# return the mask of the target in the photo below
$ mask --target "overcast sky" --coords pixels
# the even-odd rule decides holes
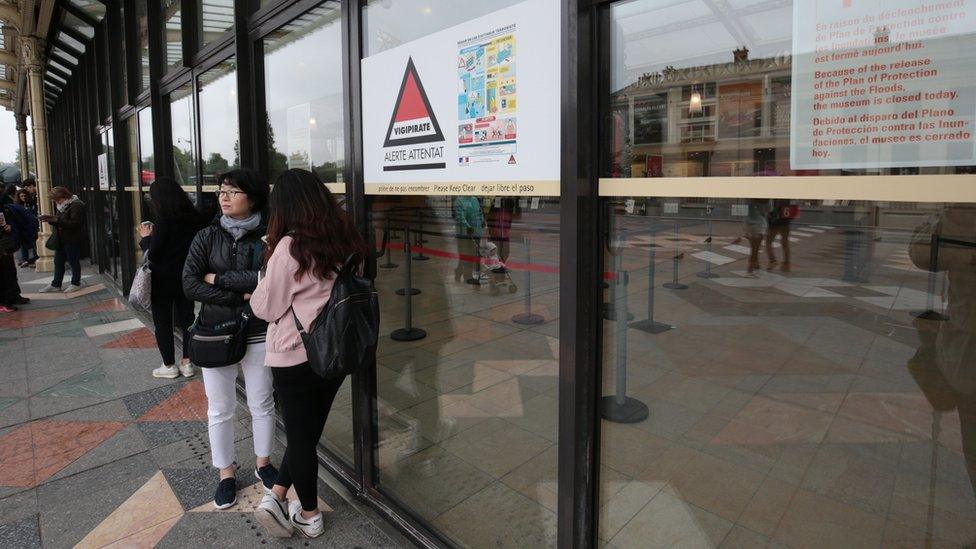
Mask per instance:
[[[16,156],[16,152],[19,146],[14,117],[13,112],[4,109],[0,109],[0,162],[7,163],[14,163]],[[31,142],[29,134],[27,142]]]

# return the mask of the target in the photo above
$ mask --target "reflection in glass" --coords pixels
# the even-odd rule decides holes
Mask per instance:
[[[182,55],[183,55],[182,40],[182,23],[181,0],[164,0],[163,5],[164,14],[165,50],[167,70],[172,70],[180,68],[183,64]]]
[[[200,130],[203,185],[208,186],[216,184],[218,175],[240,166],[240,147],[238,118],[236,64],[234,58],[230,58],[199,76],[199,96]],[[215,196],[206,189],[203,195],[204,211],[217,211],[217,206]]]
[[[155,179],[155,162],[154,145],[152,129],[152,111],[149,106],[138,112],[138,128],[139,162],[137,167],[138,179],[141,186],[143,209],[147,219],[151,219],[151,210],[148,203],[148,188]]]
[[[290,168],[310,169],[318,174],[323,181],[332,183],[341,181],[344,156],[342,94],[341,26],[338,2],[329,2],[318,7],[270,34],[264,41],[265,95],[266,99],[269,175],[271,182],[284,170]]]
[[[793,94],[811,92],[795,88],[799,61],[791,57],[795,10],[808,4],[735,2],[721,8],[639,0],[611,5],[611,67],[603,176],[610,178],[660,178],[630,182],[648,189],[735,182],[722,190],[728,198],[709,197],[708,186],[694,196],[615,195],[604,200],[608,229],[604,251],[605,276],[599,539],[608,547],[692,545],[697,546],[966,546],[976,540],[976,428],[973,421],[976,326],[971,297],[976,286],[976,207],[966,203],[924,202],[953,174],[972,173],[973,167],[951,165],[952,146],[927,166],[887,167],[913,151],[872,148],[866,165],[848,152],[846,168],[795,169],[790,134],[800,119]],[[850,176],[850,189],[867,184],[866,174],[887,177],[887,186],[912,185],[919,201],[848,200],[827,185],[825,176]],[[920,43],[936,52],[939,39]],[[972,55],[957,60],[971,70]],[[972,82],[965,82],[959,89],[972,95]]]
[[[147,3],[143,1],[135,1],[135,14],[137,29],[140,75],[140,90],[145,90],[149,88],[150,78],[149,53],[149,43],[147,13]]]
[[[187,83],[179,88],[170,95],[170,106],[174,170],[175,177],[189,194],[191,198],[196,204],[197,167],[196,148],[194,136],[194,116],[191,85]]]
[[[139,117],[130,117],[126,122],[129,156],[128,160],[129,168],[129,180],[124,188],[127,205],[131,210],[130,217],[133,223],[129,229],[134,233],[130,241],[132,245],[128,251],[133,260],[133,264],[137,266],[141,264],[143,257],[142,251],[138,244],[140,239],[138,235],[137,229],[143,220],[142,209],[142,202],[140,192],[140,176],[139,166],[140,162],[139,139]]]
[[[197,19],[200,25],[199,44],[201,48],[218,39],[227,31],[233,27],[234,21],[234,0],[203,0],[197,4]]]

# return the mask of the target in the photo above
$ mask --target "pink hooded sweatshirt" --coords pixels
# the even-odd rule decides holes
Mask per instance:
[[[307,354],[292,315],[293,307],[306,332],[330,298],[334,279],[322,280],[307,272],[296,282],[295,275],[298,269],[298,263],[290,252],[292,237],[286,236],[280,240],[268,262],[266,269],[250,299],[251,308],[256,316],[269,322],[266,340],[266,365],[273,367],[286,367],[298,365],[307,361]]]

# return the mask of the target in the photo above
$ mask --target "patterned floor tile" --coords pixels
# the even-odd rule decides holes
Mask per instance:
[[[176,522],[171,519],[177,519],[183,514],[183,510],[162,472],[158,472],[107,517],[78,544],[75,548],[99,548],[146,531],[146,530],[166,523],[171,527]],[[151,536],[157,541],[166,535],[168,528],[163,531],[154,530]]]
[[[104,300],[98,301],[86,308],[82,309],[82,312],[88,312],[92,313],[101,312],[119,312],[128,310],[127,304],[118,298],[112,298]]]
[[[130,395],[123,399],[125,405],[134,418],[138,418],[142,416],[151,409],[167,399],[174,393],[181,389],[182,385],[174,383],[169,385],[146,391]]]
[[[38,396],[67,397],[111,397],[117,395],[116,388],[107,378],[103,370],[97,368],[71,378],[41,392]]]
[[[69,315],[71,311],[40,311],[34,310],[26,311],[22,310],[0,316],[0,329],[19,329],[40,324]]]
[[[165,445],[191,436],[198,433],[207,431],[207,422],[203,421],[187,421],[185,422],[138,422],[139,427],[149,443],[151,447],[155,447]]]
[[[148,349],[157,347],[156,341],[152,332],[147,328],[141,328],[102,345],[99,347],[104,349],[119,348]]]
[[[181,389],[165,400],[155,406],[140,417],[138,421],[207,421],[207,402],[203,381],[193,381],[183,385]]]
[[[0,486],[17,487],[30,487],[42,483],[63,468],[122,429],[125,425],[120,422],[85,422],[41,420],[24,425],[0,437]]]
[[[36,514],[21,519],[8,523],[0,524],[0,547],[19,548],[17,549],[41,548],[41,543],[37,518]]]

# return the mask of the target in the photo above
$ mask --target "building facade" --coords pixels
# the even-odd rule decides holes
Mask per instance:
[[[271,181],[286,168],[311,169],[336,193],[378,251],[368,266],[381,294],[382,334],[374,365],[346,381],[326,426],[320,454],[323,465],[419,544],[455,546],[819,546],[966,545],[976,539],[976,308],[976,189],[973,126],[976,121],[976,8],[966,1],[851,0],[502,0],[491,2],[432,0],[69,0],[31,3],[32,14],[48,10],[50,26],[21,41],[30,54],[30,104],[20,100],[18,113],[43,112],[50,160],[38,155],[42,192],[52,184],[69,186],[89,204],[92,261],[125,292],[141,259],[135,228],[151,216],[145,192],[158,175],[178,179],[201,210],[215,212],[217,175],[235,167],[253,168]]]

